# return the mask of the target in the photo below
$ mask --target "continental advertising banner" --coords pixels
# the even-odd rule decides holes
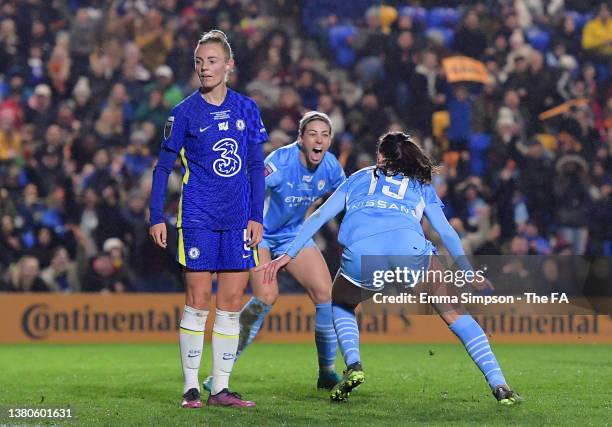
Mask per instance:
[[[120,295],[78,294],[73,295],[3,294],[0,298],[0,312],[3,316],[0,331],[0,343],[21,343],[176,342],[179,322],[184,302],[183,294],[142,294]],[[585,313],[580,311],[557,314],[543,314],[527,313],[513,307],[490,314],[474,314],[476,319],[495,342],[534,343],[612,343],[612,318],[608,315]],[[363,342],[395,343],[438,342],[455,342],[456,338],[436,314],[415,314],[415,310],[395,307],[375,310],[362,309],[358,319]],[[306,295],[281,295],[278,302],[267,318],[258,338],[258,342],[312,342],[314,326],[314,306]],[[209,334],[214,320],[212,312],[207,327]]]

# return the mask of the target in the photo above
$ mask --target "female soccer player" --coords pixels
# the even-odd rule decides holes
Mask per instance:
[[[335,190],[345,179],[344,171],[334,155],[328,152],[333,135],[331,120],[326,114],[311,110],[300,119],[298,141],[276,150],[265,159],[266,209],[264,217],[264,238],[258,249],[259,262],[268,262],[274,257],[284,253],[297,234],[309,207],[322,196]],[[340,379],[335,370],[337,339],[333,326],[331,300],[332,281],[324,258],[312,239],[308,239],[304,246],[287,266],[287,270],[306,290],[316,308],[314,327],[319,366],[318,388],[331,389]],[[250,278],[254,295],[243,308],[240,319],[241,330],[238,351],[238,355],[251,343],[260,329],[265,318],[278,297],[278,285],[275,279],[271,284],[263,284],[263,273],[251,273]],[[208,389],[210,385],[210,376],[203,386]]]
[[[212,338],[213,368],[212,389],[206,404],[226,406],[256,406],[253,402],[242,399],[237,393],[230,392],[228,384],[238,344],[241,301],[249,276],[248,270],[257,264],[257,244],[261,241],[264,192],[263,153],[261,144],[267,140],[267,134],[254,101],[226,87],[226,79],[234,65],[232,50],[223,31],[212,30],[201,36],[194,53],[195,69],[201,84],[200,88],[174,107],[166,123],[158,163],[154,171],[150,205],[151,219],[150,236],[158,246],[165,248],[167,233],[163,215],[164,196],[169,175],[178,154],[182,162],[182,185],[177,222],[178,236],[178,262],[183,266],[186,286],[186,302],[180,326],[180,351],[185,383],[182,406],[188,408],[201,408],[198,373],[203,346],[204,330],[210,306],[212,275],[216,271],[219,284],[216,299],[216,312]]]
[[[440,269],[439,261],[434,257],[435,247],[425,238],[420,222],[424,213],[461,269],[469,271],[473,269],[464,255],[459,238],[444,216],[441,202],[430,183],[434,169],[433,163],[408,135],[398,132],[384,134],[378,141],[377,165],[360,170],[347,179],[313,215],[309,217],[291,245],[283,255],[255,269],[264,272],[264,283],[270,282],[282,266],[287,265],[308,239],[327,221],[346,209],[338,239],[344,248],[340,270],[334,282],[332,293],[333,321],[347,368],[343,379],[331,390],[331,401],[346,401],[350,391],[365,380],[358,346],[359,334],[354,309],[361,302],[370,298],[382,288],[374,286],[372,278],[364,277],[361,266],[363,255],[378,255],[386,270],[404,266],[397,259],[398,254],[411,256],[411,268],[418,271],[422,268]],[[470,356],[482,371],[497,400],[505,404],[520,402],[520,397],[509,388],[484,332],[471,316],[454,307],[436,306],[437,311],[463,343]],[[432,286],[437,292],[442,286]]]

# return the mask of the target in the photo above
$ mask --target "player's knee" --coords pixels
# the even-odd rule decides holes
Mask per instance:
[[[197,293],[187,293],[186,304],[187,305],[196,309],[203,310],[208,310],[211,296],[210,292],[199,292]]]
[[[331,299],[331,289],[313,289],[308,291],[310,297],[314,304],[319,304],[329,302]]]
[[[222,310],[229,311],[239,311],[242,307],[242,303],[243,291],[233,291],[231,292],[226,292],[222,295],[217,293],[217,308]]]
[[[256,295],[258,299],[267,305],[274,305],[278,298],[279,292],[278,293],[278,288],[274,286],[270,286],[264,290]]]

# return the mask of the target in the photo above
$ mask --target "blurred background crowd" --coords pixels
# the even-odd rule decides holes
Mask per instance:
[[[474,254],[612,255],[611,209],[612,91],[612,23],[610,3],[584,0],[422,1],[229,0],[3,0],[0,13],[0,290],[74,292],[180,291],[180,272],[175,262],[176,240],[170,232],[168,252],[155,248],[148,239],[147,208],[152,169],[160,143],[161,131],[171,107],[199,86],[193,70],[193,49],[201,33],[215,27],[227,33],[237,59],[228,85],[256,99],[270,137],[266,152],[296,140],[299,117],[310,108],[326,112],[333,120],[335,136],[332,148],[348,174],[374,163],[375,139],[386,130],[409,131],[443,167],[433,182],[467,251]],[[451,55],[465,55],[483,62],[489,75],[487,83],[448,83],[440,62]],[[316,238],[333,272],[338,266],[337,226],[331,223]],[[166,213],[170,225],[176,219],[180,186],[180,168],[170,178]],[[561,105],[554,114],[540,114]]]

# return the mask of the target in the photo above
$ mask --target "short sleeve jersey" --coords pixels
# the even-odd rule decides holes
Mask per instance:
[[[425,207],[432,204],[438,204],[443,208],[443,204],[430,184],[424,184],[415,179],[398,174],[390,177],[386,176],[379,172],[377,178],[374,174],[374,167],[369,167],[356,172],[347,179],[346,186],[346,212],[340,228],[338,241],[344,246],[348,246],[354,242],[379,233],[400,229],[411,229],[423,235],[421,220]]]
[[[264,208],[264,238],[269,239],[286,239],[294,236],[303,222],[306,213],[311,204],[322,196],[335,190],[345,179],[344,171],[337,159],[332,153],[326,152],[320,165],[313,171],[303,166],[300,160],[300,146],[295,142],[271,153],[265,160],[266,198]]]

